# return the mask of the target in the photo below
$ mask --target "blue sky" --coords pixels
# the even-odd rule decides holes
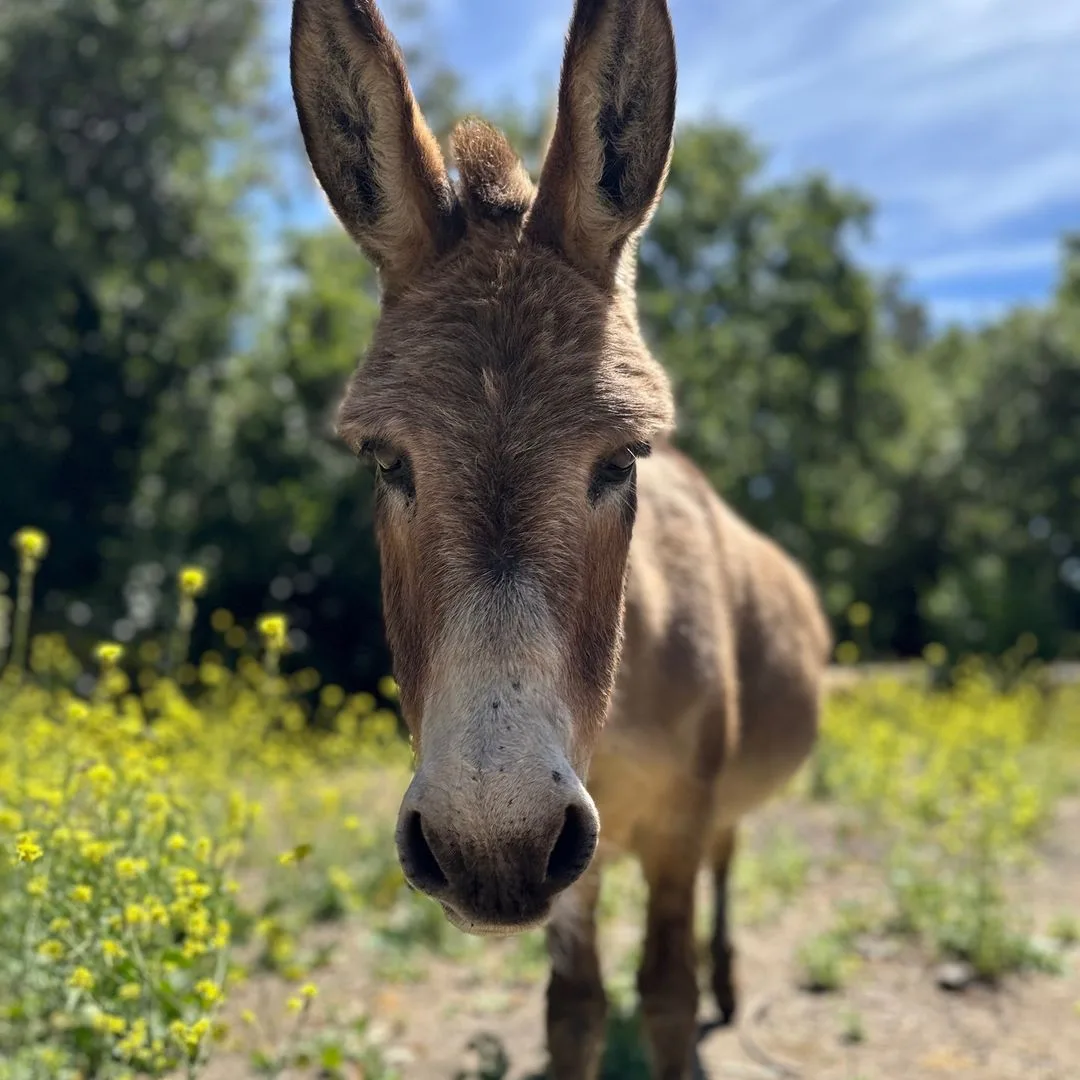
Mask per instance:
[[[1014,303],[1045,298],[1056,278],[1059,235],[1066,229],[1080,229],[1080,5],[1073,0],[670,0],[680,64],[679,121],[712,116],[743,125],[769,155],[767,174],[780,178],[819,168],[872,198],[877,207],[873,237],[862,254],[873,267],[902,269],[916,295],[927,301],[936,321],[979,321]],[[467,99],[481,109],[511,100],[527,107],[552,103],[572,0],[428,0],[430,44],[463,77]],[[277,90],[287,100],[287,35],[291,0],[268,0]],[[296,197],[293,214],[308,223],[329,215],[309,175],[289,180]]]

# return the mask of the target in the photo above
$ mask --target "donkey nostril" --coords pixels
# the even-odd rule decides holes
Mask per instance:
[[[572,805],[567,807],[562,829],[549,856],[544,882],[556,890],[565,888],[574,882],[587,868],[595,850],[597,837],[596,828],[579,807]]]
[[[424,835],[420,812],[412,812],[407,818],[402,845],[402,853],[405,872],[415,886],[423,891],[431,893],[445,889],[449,883]]]

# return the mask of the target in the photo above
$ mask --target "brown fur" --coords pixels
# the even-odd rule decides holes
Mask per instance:
[[[352,378],[338,418],[343,438],[378,462],[377,532],[382,561],[385,620],[404,712],[417,749],[417,772],[402,803],[397,845],[408,878],[440,901],[454,923],[473,932],[507,932],[548,921],[552,971],[548,1002],[548,1040],[555,1080],[596,1077],[606,1006],[594,941],[599,868],[608,854],[628,850],[640,859],[650,889],[639,987],[655,1076],[681,1080],[690,1074],[698,999],[693,940],[693,885],[701,866],[712,866],[719,901],[712,946],[714,995],[725,1020],[736,1008],[725,886],[739,820],[794,773],[814,745],[822,674],[832,644],[814,589],[789,556],[727,509],[694,465],[667,443],[675,415],[668,379],[641,339],[633,290],[634,245],[659,199],[671,152],[675,81],[674,45],[665,0],[578,0],[566,47],[555,131],[536,190],[502,134],[476,120],[460,125],[451,142],[461,178],[453,185],[412,97],[399,51],[369,0],[295,0],[292,79],[302,129],[317,177],[345,226],[381,269],[385,305],[365,362]]]

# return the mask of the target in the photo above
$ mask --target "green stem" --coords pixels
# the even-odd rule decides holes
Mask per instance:
[[[23,559],[20,566],[10,663],[17,671],[25,668],[29,637],[30,622],[32,609],[32,589],[36,568],[31,560]]]
[[[190,647],[190,637],[196,614],[196,606],[191,596],[181,595],[176,628],[172,637],[170,663],[171,673],[175,675],[179,666],[187,660]]]

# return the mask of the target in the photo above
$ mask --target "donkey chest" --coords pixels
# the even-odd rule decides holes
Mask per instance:
[[[615,715],[606,727],[591,763],[587,786],[598,810],[601,824],[600,850],[614,853],[642,851],[687,827],[687,821],[696,817],[694,807],[708,798],[708,785],[692,768],[692,747],[683,744],[693,733],[694,724],[688,723],[665,732],[640,728],[627,719]]]

